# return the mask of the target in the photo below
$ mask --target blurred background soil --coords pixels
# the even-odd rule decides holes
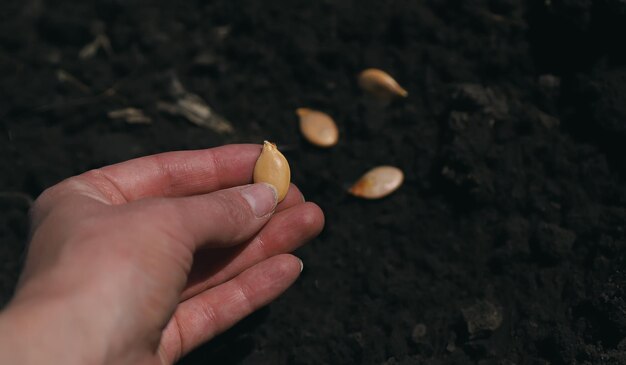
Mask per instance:
[[[163,151],[204,148],[235,142],[277,141],[292,165],[293,181],[326,212],[327,225],[321,236],[297,252],[306,265],[302,277],[284,296],[180,362],[190,364],[626,364],[625,170],[626,106],[626,60],[622,54],[626,32],[626,3],[619,0],[470,0],[378,1],[374,0],[98,1],[4,0],[0,5],[0,305],[9,301],[24,255],[30,203],[41,191],[63,179],[92,168]],[[395,194],[379,201],[361,201],[346,195],[346,188],[366,170],[381,163],[402,167],[407,181]],[[307,144],[299,134],[295,108],[303,106],[317,108],[335,117],[342,135],[338,146],[324,151]],[[362,94],[355,76],[368,66],[388,70],[409,92],[409,98],[382,105]],[[195,123],[174,107],[185,89],[231,124],[230,132],[214,114]],[[127,116],[129,106],[143,113],[134,119]]]

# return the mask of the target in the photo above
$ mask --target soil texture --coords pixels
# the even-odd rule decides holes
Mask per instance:
[[[94,1],[4,0],[0,5],[0,305],[9,301],[23,259],[28,229],[28,208],[38,193],[61,180],[92,168],[163,151],[205,148],[230,143],[276,141],[290,162],[294,182],[325,211],[327,226],[319,238],[295,253],[306,263],[302,277],[283,297],[182,360],[180,364],[505,364],[626,364],[626,185],[624,181],[626,142],[626,59],[622,53],[626,31],[626,2],[619,0],[423,0],[336,0]],[[404,186],[387,198],[368,202],[349,196],[345,190],[364,172],[377,165],[395,165],[405,172]],[[311,107],[332,115],[340,129],[340,144],[327,150],[310,145],[300,136],[295,109]],[[369,66],[387,70],[410,94],[384,104],[362,93],[355,79],[359,72]],[[181,93],[206,103],[218,117],[195,118],[174,107]]]

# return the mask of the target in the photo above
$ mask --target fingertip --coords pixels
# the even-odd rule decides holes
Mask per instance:
[[[302,261],[297,257],[291,254],[280,254],[268,259],[267,260],[267,265],[278,273],[280,273],[279,276],[289,278],[293,281],[291,282],[295,281],[302,271],[303,267]]]
[[[258,218],[262,218],[274,212],[277,205],[278,195],[275,187],[269,184],[263,183],[256,183],[258,184],[253,184],[246,187],[240,191],[241,195],[248,204],[254,215]]]
[[[304,195],[302,193],[296,185],[290,182],[290,186],[286,196],[278,205],[276,209],[277,213],[279,211],[285,210],[296,205],[304,203],[305,201]]]
[[[207,194],[181,198],[166,198],[147,200],[143,200],[141,206],[148,204],[153,206],[146,211],[162,220],[168,236],[176,235],[173,240],[190,246],[194,251],[200,247],[230,247],[246,241],[258,233],[274,214],[277,203],[277,193],[271,185],[263,183],[257,183],[240,187],[230,188]]]
[[[325,217],[323,212],[321,208],[316,204],[312,202],[307,202],[303,204],[305,209],[304,209],[301,215],[302,224],[309,227],[313,230],[315,236],[319,234],[323,230],[325,223]]]

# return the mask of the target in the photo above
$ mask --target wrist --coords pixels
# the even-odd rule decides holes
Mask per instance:
[[[57,363],[62,364],[104,364],[105,355],[104,346],[99,346],[97,342],[101,340],[96,333],[90,332],[88,327],[82,325],[81,313],[72,310],[68,304],[58,300],[47,300],[28,303],[12,303],[4,311],[0,312],[0,363],[27,364]]]

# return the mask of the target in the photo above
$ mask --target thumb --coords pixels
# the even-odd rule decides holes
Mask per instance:
[[[263,183],[249,185],[222,190],[207,194],[180,198],[162,198],[136,202],[143,213],[148,212],[149,220],[159,225],[160,230],[166,233],[170,238],[186,245],[194,251],[202,247],[220,247],[231,246],[242,242],[256,234],[270,218],[277,206],[277,192],[273,186]]]

